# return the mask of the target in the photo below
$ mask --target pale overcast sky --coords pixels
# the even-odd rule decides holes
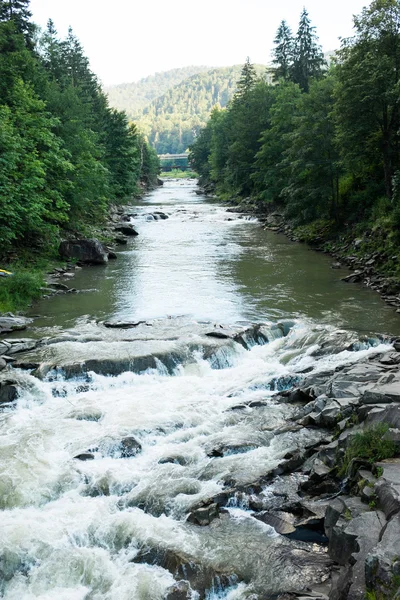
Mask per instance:
[[[267,0],[131,0],[31,0],[31,9],[34,21],[44,27],[48,19],[52,18],[60,35],[65,35],[69,24],[80,40],[90,61],[92,69],[105,85],[134,81],[156,72],[189,65],[225,66],[243,63],[248,55],[253,63],[266,64],[269,60],[275,34],[281,20],[285,18],[295,32],[301,10],[305,5],[316,28],[324,51],[339,47],[338,38],[352,36],[352,15],[359,13],[364,6],[370,3],[364,0]]]

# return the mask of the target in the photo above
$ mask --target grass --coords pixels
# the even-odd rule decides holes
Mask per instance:
[[[13,275],[8,277],[0,277],[0,312],[14,312],[27,309],[32,302],[40,298],[42,294],[41,288],[44,286],[43,275],[43,270],[39,269],[15,268],[14,266],[15,271]],[[13,267],[9,267],[9,270],[13,270]]]
[[[355,458],[365,459],[372,464],[380,460],[393,457],[395,454],[395,446],[393,442],[389,440],[383,440],[382,438],[389,428],[389,424],[381,424],[367,429],[354,435],[344,457],[343,462],[339,471],[339,476],[345,476],[352,460]]]
[[[159,176],[163,179],[179,179],[196,178],[199,176],[193,171],[184,171],[177,169],[176,169],[166,172],[161,172]]]

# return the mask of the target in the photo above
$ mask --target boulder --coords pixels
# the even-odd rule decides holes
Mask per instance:
[[[15,381],[9,380],[5,380],[0,382],[0,405],[13,402],[17,399],[18,395],[18,388]]]
[[[80,460],[83,461],[92,460],[95,458],[93,454],[88,452],[86,452],[75,456],[74,459]]]
[[[375,593],[376,598],[388,599],[398,598],[398,593],[400,570],[400,514],[396,514],[388,523],[383,531],[379,542],[368,554],[365,561],[365,576],[367,588]]]
[[[0,371],[4,370],[6,368],[7,364],[6,360],[5,360],[2,358],[0,358]]]
[[[106,264],[108,261],[108,252],[104,246],[96,239],[83,239],[79,240],[69,240],[61,242],[59,249],[59,252],[62,257],[69,259],[75,259],[84,264]]]
[[[27,318],[23,317],[16,317],[10,313],[6,315],[0,315],[0,334],[18,330],[22,330],[26,329],[28,324],[32,323],[32,319]]]
[[[217,503],[213,503],[207,506],[199,508],[190,513],[187,519],[187,521],[193,524],[201,526],[206,526],[210,524],[214,520],[219,517],[219,507]]]
[[[186,580],[181,580],[169,587],[166,591],[164,596],[164,600],[189,600],[193,597],[192,594],[192,590],[190,586],[189,582],[185,581]]]
[[[114,227],[115,231],[123,234],[123,235],[131,237],[139,235],[135,228],[131,225],[127,223],[121,222],[123,223],[120,223]]]
[[[121,445],[121,458],[127,458],[135,456],[142,451],[142,446],[132,435],[121,440],[120,447]]]
[[[377,383],[376,385],[368,386],[365,390],[360,401],[365,404],[376,404],[374,403],[384,404],[395,403],[400,402],[400,380],[396,379],[389,383],[383,384]]]

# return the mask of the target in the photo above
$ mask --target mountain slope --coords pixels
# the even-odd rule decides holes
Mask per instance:
[[[203,66],[188,66],[188,67],[173,69],[168,71],[156,73],[137,82],[126,83],[110,86],[105,86],[104,90],[108,97],[111,105],[119,110],[125,110],[130,118],[134,118],[138,112],[159,96],[163,95],[169,89],[177,85],[183,81],[198,73],[209,71],[211,67]]]
[[[135,120],[159,154],[184,152],[193,141],[199,130],[205,126],[214,105],[219,104],[224,108],[233,96],[243,65],[236,65],[231,67],[212,69],[206,72],[196,74],[168,90],[161,96],[155,99],[138,113]],[[261,75],[266,73],[266,67],[262,65],[256,65],[257,72]]]

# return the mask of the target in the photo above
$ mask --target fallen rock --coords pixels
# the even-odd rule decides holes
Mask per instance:
[[[389,599],[398,598],[398,591],[399,585],[398,581],[400,573],[400,551],[399,547],[400,533],[400,514],[396,514],[388,523],[384,529],[379,542],[368,554],[365,561],[365,577],[367,588],[374,592],[376,598]]]
[[[108,253],[105,247],[96,239],[82,239],[80,240],[69,240],[61,242],[59,249],[59,252],[62,257],[71,259],[71,258],[75,259],[84,264],[106,264],[108,261]]]
[[[86,453],[82,453],[74,457],[74,459],[75,459],[83,461],[92,460],[95,458],[93,454],[88,452]]]
[[[189,600],[193,597],[192,594],[192,590],[190,586],[189,582],[185,581],[186,580],[181,580],[176,583],[168,588],[165,593],[164,600]]]

